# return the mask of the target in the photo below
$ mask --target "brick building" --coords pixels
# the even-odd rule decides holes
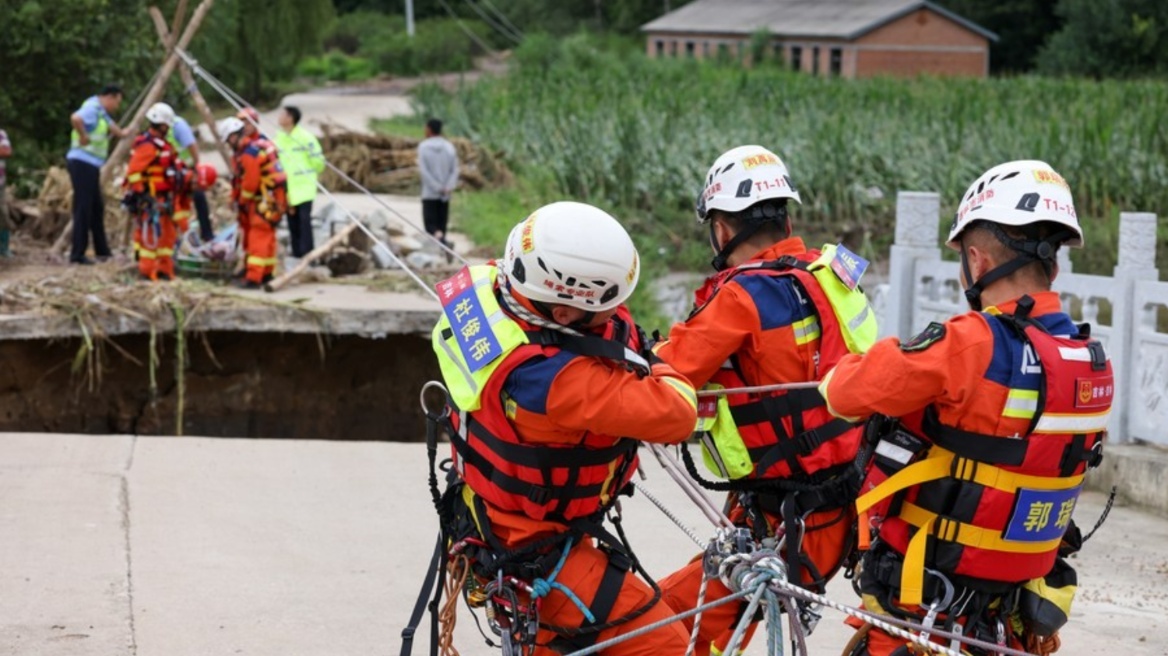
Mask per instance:
[[[882,75],[914,76],[918,74],[986,76],[989,70],[989,43],[998,39],[994,33],[934,3],[914,0],[696,0],[643,26],[649,56],[730,57],[747,60],[753,38],[766,33],[770,54],[780,57],[789,67],[815,74],[840,76],[849,78]]]

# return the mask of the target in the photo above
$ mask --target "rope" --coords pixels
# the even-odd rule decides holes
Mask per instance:
[[[459,554],[452,558],[448,566],[450,575],[446,578],[445,589],[445,601],[440,611],[439,620],[441,631],[439,635],[438,645],[439,653],[443,656],[461,656],[453,644],[458,602],[470,573],[470,563],[468,557],[464,554]]]
[[[640,483],[633,481],[634,487],[654,505],[679,528],[700,548],[704,549],[706,545],[697,535],[695,531],[686,525],[654,495]],[[703,578],[703,587],[705,582]]]
[[[467,260],[447,245],[442,240],[427,232],[386,202],[379,196],[350,176],[334,164],[325,159],[325,165],[341,178],[395,216],[401,221],[420,235],[431,241],[442,250],[465,265],[470,264]],[[192,70],[199,68],[199,76],[206,80],[222,95],[228,95],[236,101],[232,105],[240,109],[244,106],[251,107],[248,102],[204,69],[198,66],[197,61],[188,52],[179,50],[180,55]]]
[[[1117,485],[1112,485],[1105,507],[1100,516],[1091,530],[1081,541],[1085,544],[1105,522],[1113,506],[1117,493]]]
[[[776,578],[771,584],[778,586],[791,596],[832,608],[852,617],[862,620],[892,635],[906,639],[923,648],[950,656],[964,656],[959,652],[929,641],[928,636],[953,640],[1003,656],[1034,656],[1031,654],[1001,645],[984,641],[967,636],[934,628],[926,627],[918,623],[883,615],[877,615],[867,611],[841,604],[816,593],[801,588],[783,579]]]
[[[124,128],[129,127],[122,123],[121,119],[132,118],[136,112],[148,92],[153,87],[162,69],[158,68],[147,84],[141,88],[139,93],[126,109],[123,110],[117,122],[118,126]]]
[[[498,53],[479,38],[473,31],[469,29],[457,14],[453,10],[445,0],[439,0],[439,2],[455,21],[463,31],[469,37],[485,51],[494,56]]]
[[[481,0],[482,3],[493,13],[500,19],[500,22],[507,26],[511,31],[522,39],[524,35],[521,30],[514,25],[514,23],[509,20],[506,15],[496,8],[490,0]]]
[[[481,17],[485,24],[501,34],[506,38],[516,44],[521,44],[522,37],[511,32],[472,0],[466,0],[467,4]]]
[[[580,332],[568,327],[549,320],[529,310],[516,300],[510,293],[510,281],[505,272],[500,267],[498,274],[503,292],[499,296],[509,311],[523,320],[539,327],[573,336],[583,336]]]
[[[565,542],[560,558],[548,578],[536,578],[532,583],[532,597],[538,599],[546,596],[554,589],[558,590],[566,596],[582,613],[589,624],[596,624],[596,618],[589,608],[571,589],[555,580],[565,563],[574,540],[570,536]]]
[[[700,632],[700,626],[702,618],[702,612],[700,609],[694,619],[694,624],[692,629],[689,643],[686,651],[685,656],[693,656],[696,648]],[[700,585],[697,599],[696,608],[701,609],[705,603],[705,599],[707,592],[709,576],[703,566],[703,574]]]
[[[721,606],[746,597],[754,591],[746,590],[734,593],[728,596],[706,604],[702,607],[695,608],[652,623],[630,632],[593,645],[587,648],[570,653],[566,656],[587,656],[624,642],[634,639],[675,622],[687,619],[707,610]]]
[[[807,381],[805,382],[783,383],[768,385],[702,390],[698,392],[698,397],[701,398],[723,396],[735,394],[739,394],[762,393],[774,391],[783,391],[805,389],[816,389],[822,383],[819,381]]]
[[[375,243],[384,248],[394,262],[408,275],[428,294],[436,301],[440,301],[437,293],[410,268],[402,259],[395,254],[391,248],[380,239],[366,226],[318,180],[315,186],[331,201],[341,208],[348,219],[353,222]],[[246,103],[226,85],[220,82],[199,65],[197,61],[184,51],[178,50],[179,55],[197,75],[206,81],[237,110],[243,110]],[[257,129],[261,127],[258,123],[253,123]]]
[[[370,198],[384,209],[390,212],[420,235],[431,241],[443,251],[465,265],[470,263],[440,239],[429,233],[387,203],[379,196],[353,178],[334,164],[324,159],[326,167],[352,186]],[[202,72],[200,76],[213,85],[222,94],[226,93],[239,104],[231,103],[237,108],[241,109],[240,105],[250,107],[252,105],[207,71],[199,67]],[[193,69],[198,66],[197,61],[187,51],[179,50],[180,57]]]

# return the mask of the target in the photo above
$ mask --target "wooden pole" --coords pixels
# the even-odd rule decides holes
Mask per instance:
[[[175,11],[165,44],[168,52],[173,45],[171,41],[174,37],[168,35],[179,35],[183,25],[188,7],[188,0],[179,0],[178,4]]]
[[[154,83],[149,89],[140,106],[128,124],[123,126],[127,136],[118,140],[118,144],[103,166],[100,181],[100,189],[104,191],[113,172],[128,155],[133,139],[128,136],[133,134],[148,109],[161,98],[167,83],[179,61],[178,49],[185,50],[213,4],[214,0],[202,0],[196,9],[178,41],[176,48],[172,49],[162,66]],[[62,233],[52,247],[52,252],[59,252],[63,245],[68,242],[72,234],[71,222]]]
[[[358,222],[352,219],[351,223],[327,241],[304,256],[296,266],[271,281],[264,286],[266,292],[275,292],[305,271],[309,265],[345,241],[352,232],[358,228]]]
[[[178,49],[185,50],[213,4],[213,0],[202,0],[195,10],[176,45],[171,51],[164,63],[154,84],[147,93],[140,107],[128,125],[122,127],[129,133],[134,133],[149,107],[161,99],[168,81],[180,61]],[[133,139],[120,139],[117,147],[107,160],[102,172],[103,185],[116,167],[127,158]]]
[[[218,139],[214,114],[197,86],[190,67],[184,62],[179,65],[179,73],[189,95],[211,133],[216,147],[230,169],[231,154],[226,145]],[[160,10],[152,5],[149,10],[154,21],[156,29],[160,38],[169,52],[172,46],[173,31],[167,32],[166,25]]]

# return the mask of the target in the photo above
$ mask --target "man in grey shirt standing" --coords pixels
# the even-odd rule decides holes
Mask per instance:
[[[432,117],[426,122],[425,132],[426,138],[418,145],[418,163],[421,180],[421,192],[424,228],[428,233],[450,247],[445,238],[448,222],[450,197],[459,179],[459,166],[457,154],[453,145],[442,136],[442,121]]]

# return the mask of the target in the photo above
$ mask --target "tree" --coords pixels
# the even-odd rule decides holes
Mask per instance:
[[[999,35],[999,41],[991,44],[991,69],[995,72],[1006,72],[1017,73],[1030,71],[1034,68],[1041,48],[1061,25],[1061,20],[1055,11],[1055,2],[1048,0],[1014,0],[1010,2],[987,2],[983,0],[943,0],[941,5]]]
[[[304,56],[320,53],[323,36],[334,17],[332,0],[217,0],[205,24],[193,41],[190,49],[203,66],[224,82],[253,102],[261,100],[272,82],[291,78],[297,64]]]
[[[1042,50],[1038,68],[1047,73],[1088,75],[1096,77],[1131,76],[1168,72],[1168,4],[1160,0],[1116,0],[1106,3],[1099,3],[1092,0],[1060,0],[1056,9],[1064,21],[1062,29],[1053,36]]]
[[[161,52],[143,0],[0,0],[0,69],[3,73],[3,92],[0,96],[0,127],[8,130],[13,141],[17,165],[39,168],[63,157],[68,143],[69,115],[105,83],[120,83],[126,90],[125,108],[150,78],[161,61]]]

